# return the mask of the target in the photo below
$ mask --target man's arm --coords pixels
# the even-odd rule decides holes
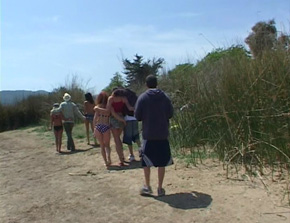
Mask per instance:
[[[134,107],[131,106],[128,101],[127,98],[124,98],[123,100],[129,111],[134,111]]]
[[[81,113],[77,106],[75,104],[73,105],[74,107],[74,112],[80,119],[85,120],[85,116]]]
[[[58,112],[62,112],[62,107],[63,105],[62,102],[58,108],[54,108],[54,111]]]
[[[174,113],[173,108],[173,106],[170,99],[168,98],[169,109],[168,110],[168,119],[172,118],[173,116],[173,111]]]
[[[142,110],[144,109],[142,109],[143,103],[143,98],[141,95],[137,100],[136,104],[135,105],[135,110],[134,114],[135,118],[139,121],[141,121],[143,116]]]

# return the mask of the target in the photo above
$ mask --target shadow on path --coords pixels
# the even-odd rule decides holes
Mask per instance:
[[[108,167],[108,170],[120,171],[124,170],[133,169],[143,168],[141,166],[141,161],[133,161],[131,162],[125,162],[125,165],[124,166],[112,165]]]
[[[181,209],[189,209],[206,208],[210,205],[212,201],[212,197],[210,195],[194,191],[190,192],[192,193],[179,193],[166,195],[162,197],[154,197],[154,199],[155,199],[162,202],[168,203],[171,207]]]
[[[60,155],[72,155],[78,153],[85,152],[93,149],[97,147],[91,147],[87,149],[76,149],[73,151],[67,150],[61,151],[62,152],[58,154]]]

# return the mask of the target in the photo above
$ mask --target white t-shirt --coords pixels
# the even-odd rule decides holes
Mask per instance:
[[[138,120],[133,116],[129,116],[127,115],[124,117],[125,121],[133,121]]]

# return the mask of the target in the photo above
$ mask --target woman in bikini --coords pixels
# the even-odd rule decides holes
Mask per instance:
[[[50,125],[50,129],[51,131],[52,127],[54,132],[55,138],[56,149],[57,153],[61,153],[62,138],[63,130],[62,119],[63,121],[63,116],[61,112],[55,110],[59,107],[59,104],[57,103],[56,102],[53,106],[53,108],[50,113],[50,117],[51,121]]]
[[[85,120],[85,124],[87,140],[87,143],[89,146],[90,142],[90,127],[93,133],[94,131],[93,121],[94,115],[94,109],[95,105],[94,100],[90,92],[85,94],[84,108]],[[94,142],[96,146],[96,141],[94,137],[95,142]]]
[[[134,111],[134,109],[129,103],[126,97],[125,98],[125,93],[124,89],[123,89],[118,88],[113,91],[111,96],[108,98],[107,109],[111,111],[112,116],[110,117],[110,121],[111,129],[114,139],[117,153],[120,161],[119,166],[124,166],[124,156],[121,138],[120,137],[126,122],[120,121],[117,117],[123,118],[121,119],[124,120],[123,113],[124,106],[128,106],[127,107],[130,111]]]
[[[108,99],[108,95],[106,92],[102,91],[98,96],[96,100],[96,105],[94,108],[95,113],[93,122],[95,127],[95,136],[98,140],[101,148],[101,153],[103,157],[106,167],[110,166],[111,162],[110,151],[111,153],[110,146],[110,124],[109,119],[111,114],[110,110],[106,108],[107,103]],[[116,120],[117,119],[121,122],[126,122],[120,117],[116,116]]]

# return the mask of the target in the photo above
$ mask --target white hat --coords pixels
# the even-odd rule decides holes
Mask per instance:
[[[65,93],[63,97],[64,100],[66,101],[70,101],[71,100],[71,96],[67,93]]]

